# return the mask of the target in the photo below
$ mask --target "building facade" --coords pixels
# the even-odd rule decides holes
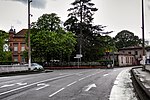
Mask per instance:
[[[118,57],[118,62],[119,66],[128,66],[137,65],[137,63],[134,55],[128,54],[119,54]]]
[[[25,40],[25,34],[27,33],[27,29],[23,29],[17,33],[14,31],[16,30],[11,28],[9,31],[9,41],[8,39],[9,43],[9,47],[12,52],[12,58],[13,62],[19,62],[20,63],[25,62],[25,58],[23,56],[23,50],[24,52],[27,48]]]
[[[143,48],[139,46],[134,46],[130,47],[127,47],[119,49],[118,52],[121,54],[128,55],[126,54],[131,55],[135,57],[135,61],[136,63],[134,64],[139,65],[141,60],[142,60],[143,54]]]

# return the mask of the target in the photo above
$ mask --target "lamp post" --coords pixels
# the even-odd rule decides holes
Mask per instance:
[[[142,0],[142,42],[143,56],[143,70],[145,70],[145,43],[144,30],[144,0]]]
[[[31,66],[31,50],[30,37],[30,14],[31,16],[30,11],[30,4],[32,1],[33,0],[28,0],[28,66],[30,70]]]

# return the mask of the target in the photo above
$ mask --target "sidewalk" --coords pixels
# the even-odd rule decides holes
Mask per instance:
[[[130,68],[126,70],[123,70],[117,77],[114,83],[114,85],[111,91],[110,97],[109,100],[138,100],[134,91],[134,89],[132,83],[130,71],[132,69]]]
[[[131,76],[133,76],[132,80],[134,85],[134,87],[138,95],[141,100],[149,100],[150,98],[150,71],[143,71],[142,69],[142,65],[141,67],[135,68],[133,68],[131,72],[133,75]],[[147,65],[146,67],[148,67]]]

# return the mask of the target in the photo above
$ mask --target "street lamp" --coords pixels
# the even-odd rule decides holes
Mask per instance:
[[[31,66],[31,50],[30,37],[30,14],[31,16],[30,11],[30,4],[32,1],[33,0],[28,0],[28,66],[30,70]]]
[[[145,70],[145,43],[144,30],[144,0],[142,0],[142,42],[143,56],[143,70]]]

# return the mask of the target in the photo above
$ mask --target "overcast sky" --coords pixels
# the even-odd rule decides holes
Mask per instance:
[[[91,0],[95,5],[98,9],[94,16],[94,24],[104,25],[107,26],[104,31],[114,31],[111,35],[111,36],[115,36],[116,34],[122,30],[128,30],[132,32],[141,38],[142,37],[141,20],[141,1],[143,0]],[[0,30],[4,30],[4,31],[8,32],[12,25],[16,30],[17,31],[19,31],[24,28],[27,28],[28,24],[26,23],[28,22],[27,17],[27,0],[0,0]],[[48,13],[48,14],[52,13],[56,13],[60,17],[62,21],[65,21],[69,12],[67,12],[68,7],[69,8],[73,6],[69,5],[75,0],[32,0],[31,14],[34,16],[31,18],[31,22],[37,21],[38,17],[39,17],[43,14]],[[144,0],[145,2],[145,37],[146,39],[150,38],[150,0]]]

